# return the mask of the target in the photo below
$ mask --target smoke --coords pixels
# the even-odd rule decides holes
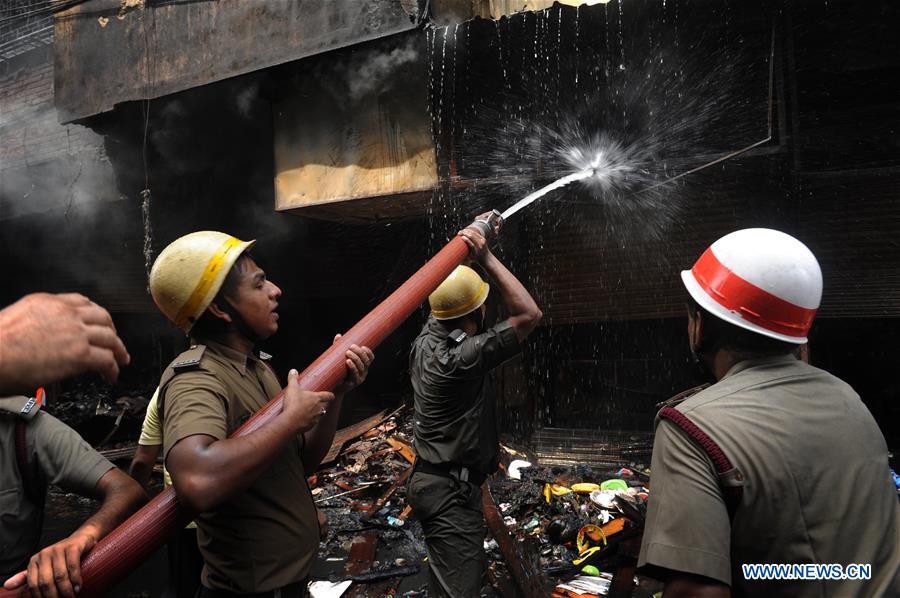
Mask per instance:
[[[148,130],[150,143],[156,155],[152,159],[151,172],[155,169],[180,175],[201,172],[212,173],[219,170],[232,168],[223,160],[228,151],[219,140],[230,136],[231,131],[255,127],[260,120],[268,117],[268,103],[260,101],[260,78],[251,75],[206,86],[166,99],[155,100],[150,104],[151,115]],[[207,136],[204,149],[198,152],[195,145],[186,141],[191,135],[192,130],[194,134]],[[240,117],[240,123],[234,116]]]
[[[239,114],[244,118],[251,118],[253,106],[259,95],[259,82],[253,81],[242,89],[239,89],[234,97],[234,103]]]
[[[351,107],[370,97],[387,91],[397,84],[398,74],[402,73],[402,68],[420,60],[419,37],[411,35],[402,45],[391,48],[375,49],[370,44],[363,49],[348,50],[341,56],[337,58],[330,56],[328,60],[319,60],[312,74],[314,79],[339,103]],[[381,42],[382,47],[387,43],[396,44],[396,37]]]
[[[158,101],[151,107],[152,113],[149,129],[149,139],[154,149],[164,159],[166,167],[179,174],[185,173],[205,166],[206,160],[202,154],[196,155],[190,155],[193,153],[183,141],[183,133],[190,125],[189,111],[183,102],[176,99]]]
[[[74,141],[63,146],[41,139],[28,140],[29,135],[37,135],[27,124],[18,131],[23,154],[34,156],[46,157],[34,163],[24,160],[20,163],[11,160],[0,169],[0,221],[60,209],[68,214],[75,210],[87,214],[94,214],[101,211],[106,200],[120,199],[111,165],[102,145],[102,140],[88,130],[76,125],[65,126],[66,139]],[[4,135],[4,143],[15,144],[16,134]]]
[[[356,102],[382,88],[395,70],[418,59],[419,55],[414,46],[414,41],[411,37],[405,45],[389,51],[370,54],[360,62],[348,64],[345,74],[350,100]]]

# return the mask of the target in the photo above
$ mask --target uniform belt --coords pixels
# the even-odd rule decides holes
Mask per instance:
[[[270,591],[258,593],[239,593],[218,589],[211,589],[201,585],[200,589],[198,594],[199,598],[306,598],[308,594],[307,590],[308,582],[304,581],[291,584]]]
[[[453,463],[444,463],[436,464],[421,459],[417,459],[415,465],[415,470],[428,474],[446,477],[451,477],[460,481],[464,481],[477,486],[481,486],[487,477],[485,474],[467,467]]]

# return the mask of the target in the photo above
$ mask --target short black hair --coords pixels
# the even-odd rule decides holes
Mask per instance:
[[[245,250],[237,259],[228,272],[220,290],[211,302],[221,306],[225,304],[227,297],[236,298],[242,275],[253,258],[251,254]],[[201,315],[191,330],[191,334],[198,334],[203,336],[218,335],[227,332],[231,324],[211,314],[207,308]]]
[[[797,348],[796,344],[778,340],[729,323],[701,307],[692,297],[688,296],[687,301],[688,310],[692,316],[702,312],[703,325],[702,352],[713,353],[721,349],[727,350],[748,359],[789,354],[795,352]]]
[[[245,250],[237,259],[227,274],[225,279],[219,292],[213,300],[213,302],[220,302],[226,297],[236,297],[242,274],[246,271],[249,261],[253,260],[253,256]]]

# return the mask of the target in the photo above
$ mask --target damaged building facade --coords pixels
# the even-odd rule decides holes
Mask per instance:
[[[283,332],[270,348],[279,370],[306,364],[404,280],[475,214],[505,206],[565,173],[566,143],[582,136],[639,167],[616,192],[617,202],[599,202],[591,189],[574,189],[541,202],[507,222],[497,251],[534,293],[546,317],[524,354],[501,371],[502,429],[548,458],[590,459],[599,441],[622,450],[651,433],[655,403],[695,384],[684,335],[684,301],[677,276],[712,240],[738,227],[773,226],[801,237],[820,258],[826,283],[824,302],[810,341],[812,361],[855,385],[894,447],[897,385],[886,374],[897,360],[889,341],[900,322],[900,251],[893,233],[900,224],[896,175],[900,159],[895,137],[898,53],[873,50],[897,45],[888,26],[898,9],[886,5],[861,13],[850,2],[806,3],[649,3],[371,1],[175,2],[93,0],[66,3],[65,10],[9,20],[0,40],[2,257],[12,283],[3,285],[3,303],[34,290],[83,292],[109,308],[136,360],[120,382],[121,392],[148,392],[185,340],[156,313],[145,287],[154,254],[175,237],[197,229],[217,229],[259,240],[254,255],[282,289]],[[405,360],[425,315],[424,307],[380,348],[370,382],[355,395],[344,416],[348,422],[400,403],[410,394]],[[655,189],[652,185],[754,145],[750,150]],[[608,138],[589,139],[593,130],[606,130]]]

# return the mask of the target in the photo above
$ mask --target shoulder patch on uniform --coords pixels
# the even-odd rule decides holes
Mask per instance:
[[[0,398],[0,411],[14,415],[27,421],[32,419],[41,408],[41,402],[34,397],[18,396],[13,397],[8,397]]]
[[[687,399],[711,386],[711,383],[705,383],[681,392],[665,401],[659,403],[654,407],[658,410],[668,407],[674,407],[682,403]]]
[[[447,337],[452,343],[456,344],[460,344],[467,336],[466,332],[460,329],[456,329],[449,333]]]
[[[173,369],[178,370],[190,368],[194,367],[200,364],[204,353],[206,349],[206,345],[197,345],[192,347],[187,351],[178,356],[171,366]]]
[[[40,409],[41,405],[36,398],[32,397],[27,399],[27,401],[22,407],[19,412],[22,417],[29,419]]]

